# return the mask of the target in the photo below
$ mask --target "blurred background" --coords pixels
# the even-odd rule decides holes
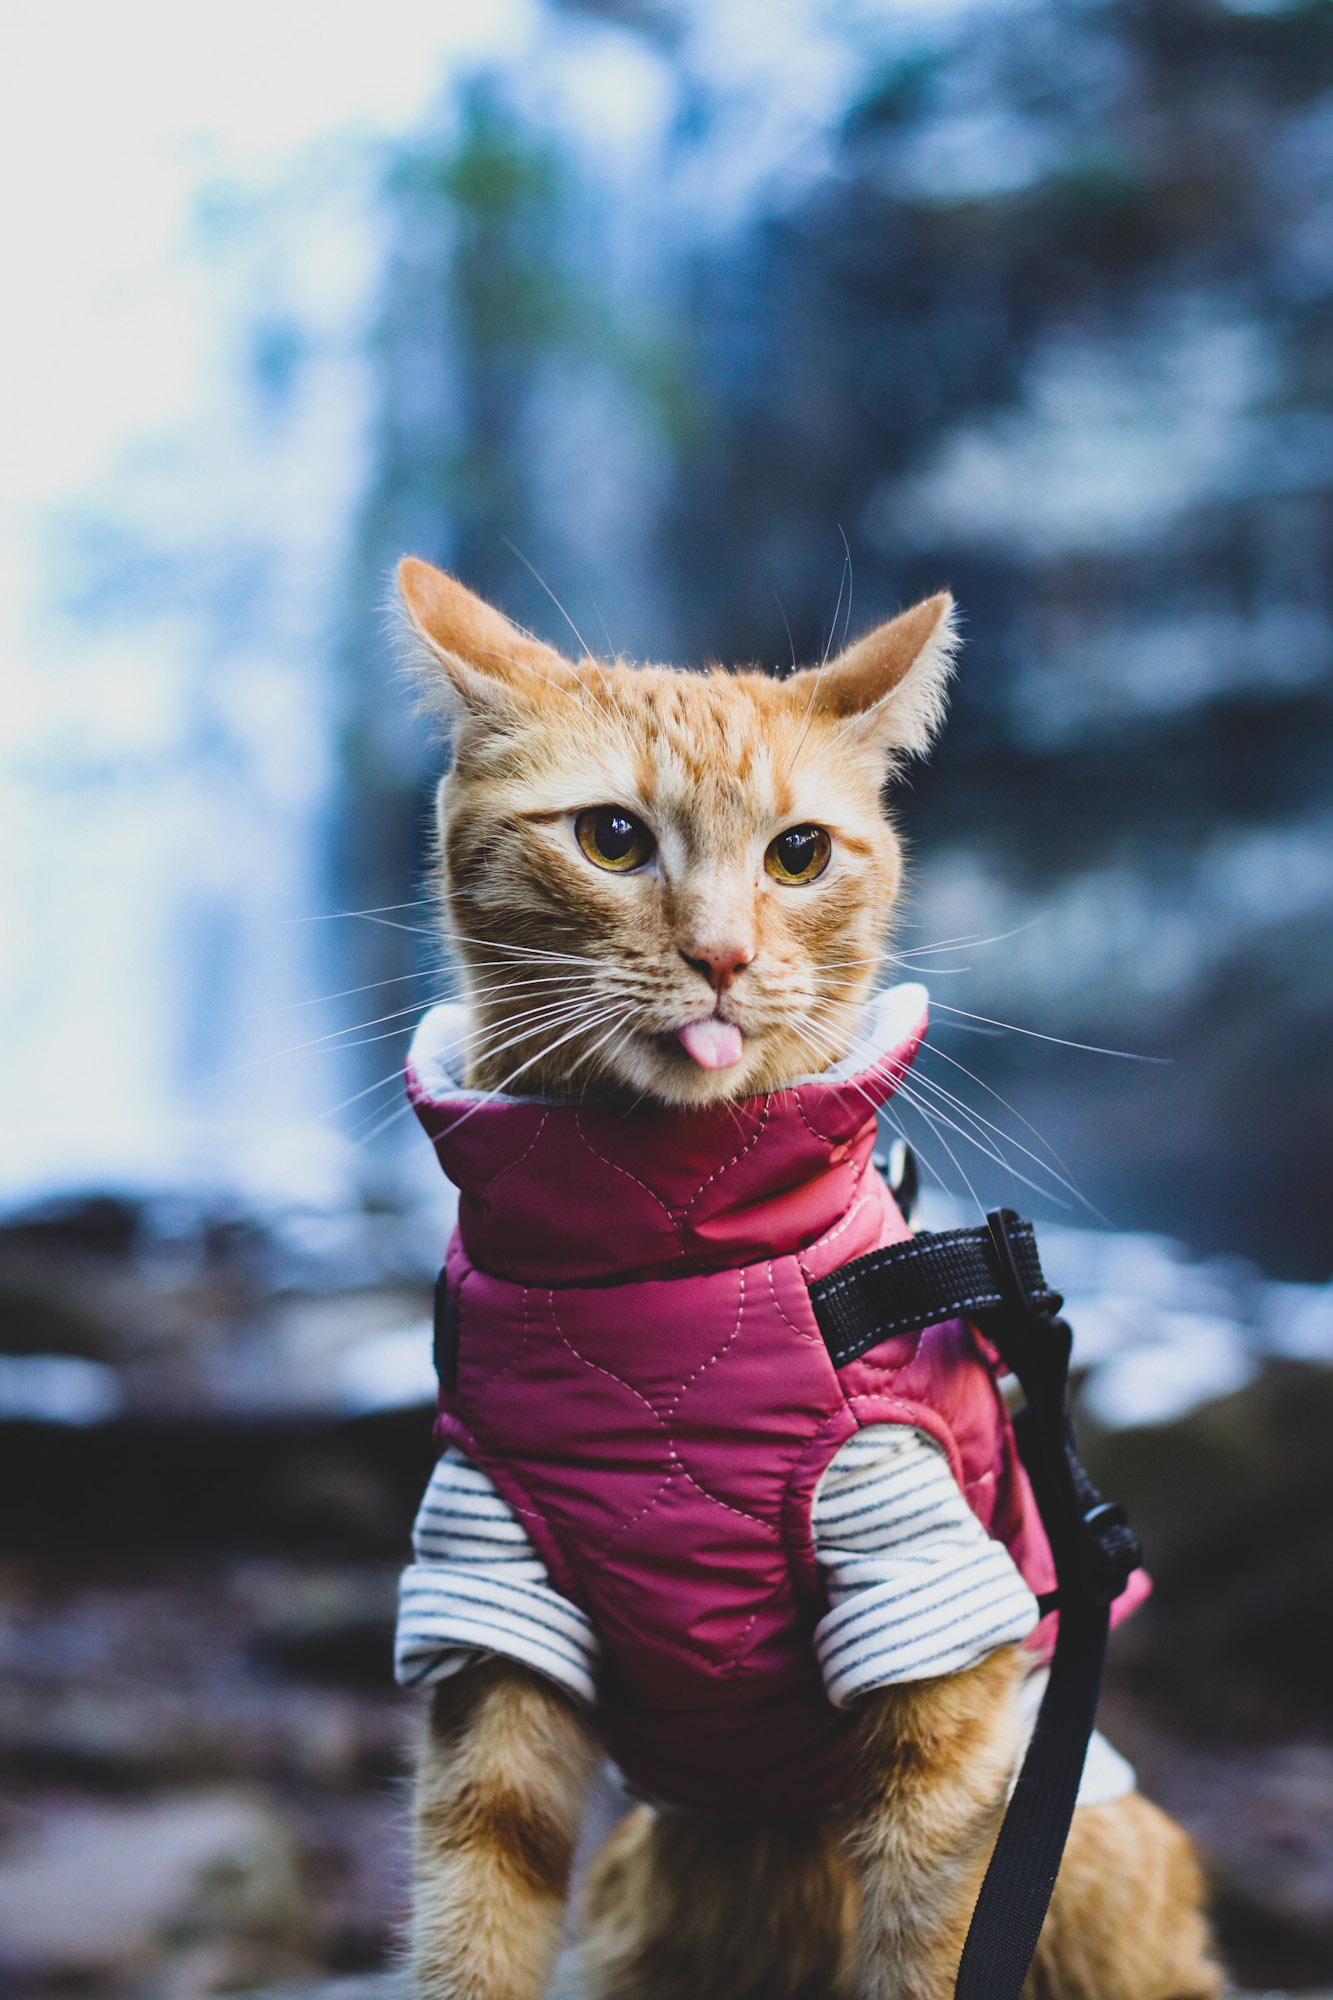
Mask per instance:
[[[184,10],[131,0],[11,14],[0,81],[5,259],[0,654],[0,1976],[16,1994],[196,1995],[385,1966],[403,1910],[408,1704],[388,1676],[393,1583],[430,1458],[428,1292],[449,1223],[448,1190],[401,1102],[401,1058],[415,1016],[450,983],[421,902],[429,796],[442,759],[396,661],[386,611],[390,566],[406,550],[442,563],[554,644],[674,661],[803,661],[946,581],[962,602],[967,644],[946,737],[898,799],[915,858],[898,972],[930,982],[937,1007],[917,1105],[898,1104],[937,1225],[1004,1198],[1045,1222],[1046,1268],[1072,1297],[1087,1455],[1148,1542],[1158,1596],[1116,1641],[1106,1727],[1202,1843],[1236,1977],[1296,1989],[1333,1981],[1333,39],[1331,0],[491,0]]]

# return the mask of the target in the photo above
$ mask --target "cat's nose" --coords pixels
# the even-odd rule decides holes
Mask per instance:
[[[721,993],[730,986],[736,974],[752,961],[754,954],[753,946],[736,941],[723,941],[716,943],[696,943],[690,952],[681,948],[680,955],[689,966],[706,978],[716,992]]]

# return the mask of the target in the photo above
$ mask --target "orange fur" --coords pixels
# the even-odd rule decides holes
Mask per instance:
[[[427,564],[407,560],[399,572],[404,604],[454,728],[454,764],[438,802],[441,909],[461,963],[471,1015],[470,1081],[483,1088],[648,1096],[676,1105],[747,1095],[830,1065],[845,1052],[876,973],[902,874],[901,848],[881,796],[898,756],[924,749],[940,719],[949,664],[952,601],[936,596],[875,630],[828,664],[778,680],[755,671],[699,673],[561,658]],[[875,1692],[862,1703],[863,1798],[842,1816],[714,1816],[637,1810],[604,1845],[585,1895],[584,1965],[590,2000],[946,2000],[1016,1754],[1018,1654],[1006,1647],[958,1676]],[[434,2000],[538,2000],[553,1960],[578,1819],[596,1757],[590,1730],[568,1702],[524,1668],[497,1661],[470,1668],[439,1687],[418,1778],[414,1960],[419,1990]],[[1208,1958],[1198,1874],[1184,1834],[1139,1798],[1080,1810],[1024,2000],[1211,2000],[1219,1979]],[[652,836],[652,863],[618,875],[590,861],[575,834],[579,814],[602,805],[633,813]],[[769,842],[805,822],[828,831],[832,860],[817,880],[776,882],[764,865]],[[733,1068],[705,1070],[682,1049],[675,1030],[715,1010],[742,1033],[742,1058]]]
[[[951,601],[942,595],[887,625],[826,666],[779,681],[758,671],[693,673],[588,660],[574,667],[515,631],[506,655],[498,616],[421,563],[404,563],[401,581],[409,614],[458,716],[453,769],[439,795],[441,886],[476,1027],[471,1082],[500,1089],[512,1075],[524,1091],[618,1090],[679,1104],[755,1093],[798,1074],[821,1070],[845,1052],[873,980],[902,872],[901,846],[881,804],[886,771],[895,753],[925,745],[947,671]],[[579,810],[604,804],[624,806],[649,825],[658,847],[651,867],[622,877],[598,869],[581,855],[572,830]],[[739,1067],[712,1073],[692,1062],[673,1037],[678,1026],[713,1010],[715,996],[699,963],[729,945],[747,960],[721,996],[720,1010],[745,1036]],[[809,821],[829,830],[834,856],[820,880],[798,887],[776,883],[764,870],[765,847],[783,829]]]
[[[574,1846],[597,1755],[592,1736],[569,1702],[535,1674],[515,1663],[492,1661],[469,1667],[434,1690],[427,1738],[420,1757],[414,1805],[415,1881],[411,1952],[417,1990],[438,2000],[531,2000],[544,1991],[558,1948]]]

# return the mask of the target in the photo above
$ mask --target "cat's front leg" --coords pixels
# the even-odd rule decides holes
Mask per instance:
[[[598,1758],[594,1739],[572,1702],[541,1677],[513,1662],[491,1658],[440,1682],[433,1692],[428,1735],[419,1760],[414,1801],[414,1893],[411,1946],[416,1991],[427,2000],[540,2000],[557,1951],[579,1823]]]
[[[1001,1820],[1018,1740],[1017,1688],[1023,1672],[1017,1646],[1004,1646],[959,1674],[876,1690],[860,1706],[866,1790],[855,1838],[863,1887],[859,1994],[866,2000],[949,2000],[980,1882]]]

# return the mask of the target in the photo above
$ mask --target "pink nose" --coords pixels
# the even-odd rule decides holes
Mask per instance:
[[[707,979],[716,992],[721,993],[729,987],[737,973],[752,961],[754,954],[753,947],[737,942],[726,941],[713,944],[695,944],[691,951],[680,950],[685,962]]]

